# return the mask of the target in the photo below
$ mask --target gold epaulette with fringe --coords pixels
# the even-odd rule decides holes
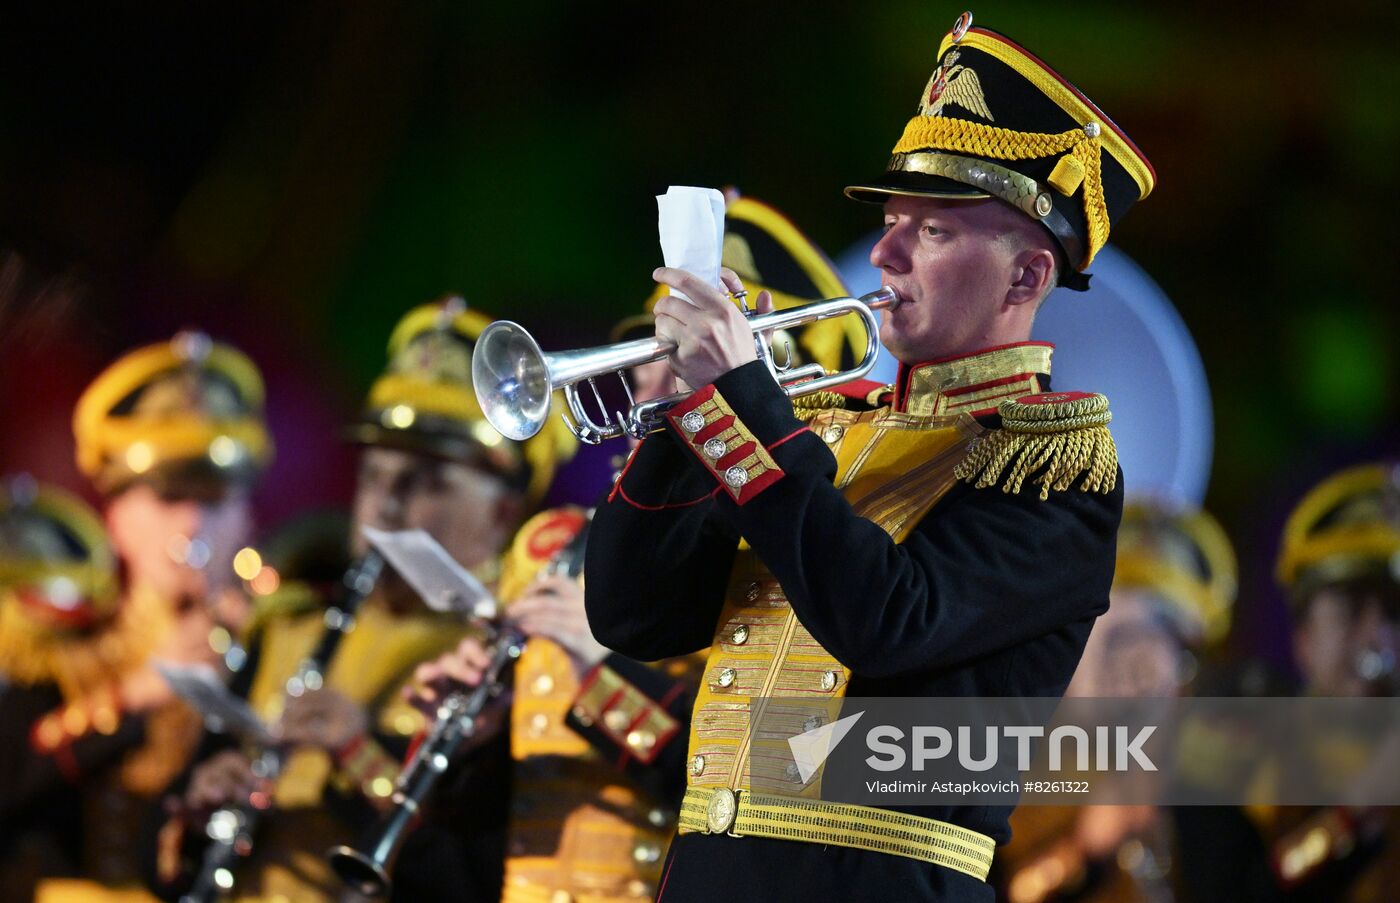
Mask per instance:
[[[48,683],[57,684],[66,702],[75,702],[110,685],[117,678],[145,662],[167,635],[172,621],[169,606],[151,592],[134,592],[122,602],[115,615],[101,624],[85,630],[68,631],[36,619],[26,612],[16,592],[0,592],[0,676],[7,682],[25,686]]]
[[[1111,419],[1107,398],[1103,394],[1073,392],[1040,394],[1002,402],[998,408],[1002,427],[975,442],[955,471],[955,476],[980,488],[991,487],[1005,474],[1002,491],[1018,494],[1026,478],[1040,471],[1034,482],[1040,486],[1040,499],[1047,500],[1050,490],[1066,491],[1083,473],[1088,475],[1080,489],[1107,494],[1115,488],[1118,462],[1116,447],[1107,427]]]

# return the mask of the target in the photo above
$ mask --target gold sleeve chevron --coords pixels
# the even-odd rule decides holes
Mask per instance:
[[[574,701],[572,713],[584,725],[594,725],[618,747],[644,764],[650,764],[670,739],[678,733],[680,724],[665,708],[607,665],[599,665],[585,680],[582,688]]]
[[[1081,489],[1105,494],[1115,489],[1118,461],[1116,447],[1107,426],[1111,419],[1106,396],[1096,393],[1055,393],[1002,402],[998,407],[1003,427],[976,441],[954,473],[956,477],[983,489],[995,485],[1004,472],[1003,492],[1018,494],[1029,475],[1044,470],[1033,482],[1040,486],[1040,500],[1047,500],[1051,489],[1064,492],[1083,474],[1089,474]]]
[[[388,808],[400,770],[398,761],[369,735],[362,735],[335,754],[337,768],[331,777],[332,782],[342,793],[351,794],[358,793],[374,807],[382,810]]]

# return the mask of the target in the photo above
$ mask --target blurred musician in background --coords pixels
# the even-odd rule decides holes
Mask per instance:
[[[197,837],[210,811],[260,790],[272,793],[273,807],[254,838],[252,857],[234,871],[234,897],[244,899],[334,900],[343,890],[323,858],[330,845],[352,842],[361,826],[371,824],[387,801],[408,742],[424,725],[423,717],[398,695],[416,665],[452,647],[465,632],[457,618],[431,612],[401,578],[387,569],[331,658],[323,686],[288,696],[283,687],[323,634],[326,600],[304,585],[288,582],[260,598],[244,640],[248,650],[247,693],[254,710],[277,728],[290,753],[274,788],[265,788],[253,776],[249,751],[224,748],[195,768],[185,790],[181,815],[165,830],[163,878],[178,888],[180,871],[170,851],[180,828]],[[425,529],[460,563],[490,585],[498,579],[501,551],[550,482],[556,463],[572,454],[572,438],[561,431],[521,445],[504,440],[482,419],[470,384],[470,348],[489,318],[450,298],[412,310],[397,326],[389,341],[389,366],[371,388],[362,417],[349,431],[360,455],[347,557],[358,557],[368,548],[359,528]]]
[[[1190,693],[1202,660],[1216,656],[1229,630],[1237,589],[1237,563],[1229,541],[1219,524],[1206,511],[1140,500],[1127,504],[1119,531],[1114,581],[1108,611],[1097,620],[1065,697],[1092,698],[1130,697],[1167,698]],[[1012,840],[1003,854],[1002,890],[1009,903],[1083,901],[1161,903],[1181,898],[1175,863],[1178,857],[1171,813],[1146,805],[1020,806],[1011,818]]]
[[[3,730],[16,732],[2,755],[19,758],[3,772],[27,777],[5,787],[35,804],[46,793],[79,795],[82,812],[66,839],[74,857],[65,875],[91,880],[48,880],[39,887],[40,900],[105,899],[108,890],[135,888],[145,873],[139,828],[148,804],[186,765],[202,732],[198,715],[176,699],[152,661],[213,664],[247,614],[246,598],[232,566],[253,531],[249,490],[272,453],[262,416],[263,386],[257,369],[242,353],[190,331],[126,354],[101,373],[81,396],[73,416],[78,466],[104,496],[107,533],[124,572],[124,586],[109,593],[108,584],[48,580],[42,589],[16,596],[34,604],[10,606],[2,636],[9,664],[30,689],[25,698],[26,712],[7,711]],[[89,535],[80,508],[46,491],[11,501],[11,511],[60,513],[59,521],[39,519],[34,536],[71,532],[92,576],[105,567],[106,543]],[[39,547],[53,553],[47,539]]]
[[[117,762],[140,742],[139,702],[124,714],[120,708],[123,684],[140,683],[153,638],[140,610],[120,608],[115,561],[98,516],[82,501],[55,488],[40,485],[26,475],[14,475],[0,486],[0,743],[0,879],[0,897],[9,900],[31,900],[41,877],[77,876],[83,867],[83,779]]]
[[[1303,679],[1302,693],[1324,696],[1394,696],[1400,684],[1395,661],[1400,648],[1400,577],[1397,573],[1397,557],[1400,553],[1400,463],[1380,462],[1351,467],[1329,477],[1304,496],[1286,523],[1276,576],[1289,595],[1294,631],[1294,654]]]
[[[1395,697],[1397,688],[1396,658],[1400,645],[1400,467],[1394,460],[1352,466],[1328,477],[1304,495],[1285,523],[1276,570],[1277,579],[1288,595],[1295,661],[1301,678],[1299,695],[1334,697]],[[1196,835],[1204,855],[1184,858],[1194,900],[1274,899],[1292,901],[1356,901],[1362,903],[1394,899],[1400,880],[1400,827],[1391,808],[1336,806],[1314,809],[1262,805],[1200,813],[1184,807],[1178,817],[1201,816]],[[1343,761],[1357,753],[1343,733],[1301,746],[1316,758],[1306,764],[1311,772],[1326,776],[1330,760]]]

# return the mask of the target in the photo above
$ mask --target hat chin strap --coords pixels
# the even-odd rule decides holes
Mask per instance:
[[[1003,166],[979,159],[940,152],[894,153],[888,166],[888,171],[910,172],[946,178],[974,187],[1006,202],[1046,227],[1060,245],[1070,267],[1085,259],[1085,246],[1065,216],[1054,207],[1049,192],[1034,179]],[[1075,272],[1061,274],[1061,282],[1071,288],[1073,276],[1081,275]]]

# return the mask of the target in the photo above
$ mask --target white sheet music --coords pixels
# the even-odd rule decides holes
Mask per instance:
[[[208,729],[216,733],[225,733],[257,746],[266,746],[273,742],[267,727],[244,700],[234,695],[223,682],[214,668],[203,664],[181,664],[157,660],[154,665],[175,692],[201,714]]]
[[[725,223],[725,203],[723,195],[715,189],[684,186],[671,186],[665,195],[657,196],[659,236],[665,265],[687,271],[718,287]],[[671,294],[686,297],[673,289]]]
[[[423,530],[383,531],[365,525],[361,531],[368,541],[420,596],[426,605],[434,611],[461,614],[469,617],[488,619],[495,617],[498,607],[495,598],[475,576],[453,559],[439,543]]]

